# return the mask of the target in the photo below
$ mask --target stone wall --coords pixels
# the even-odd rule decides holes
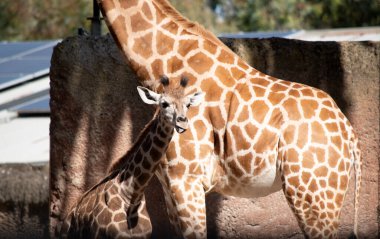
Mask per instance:
[[[63,216],[82,193],[104,176],[106,169],[111,162],[124,154],[144,125],[152,117],[152,110],[140,101],[136,93],[136,77],[127,66],[110,36],[95,38],[77,36],[66,39],[54,49],[51,70],[51,121],[50,196],[50,231],[52,236],[58,227]],[[370,238],[378,238],[379,166],[379,115],[380,43],[361,42],[353,43],[319,42],[306,42],[282,39],[269,39],[265,40],[245,39],[234,40],[222,39],[225,43],[245,59],[253,66],[267,74],[283,79],[305,83],[325,90],[334,98],[352,123],[361,140],[364,164],[363,173],[363,185],[360,198],[359,219],[359,227],[360,235]],[[253,199],[244,199],[224,197],[214,193],[207,197],[207,210],[209,238],[298,238],[303,237],[283,195],[279,192],[263,198]],[[147,191],[148,209],[151,215],[154,229],[153,236],[157,238],[170,238],[171,229],[167,219],[161,190],[157,180],[153,180]],[[342,214],[342,223],[340,230],[342,236],[351,232],[353,223],[353,185],[351,185]]]

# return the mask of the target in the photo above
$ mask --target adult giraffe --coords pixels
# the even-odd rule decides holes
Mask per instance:
[[[189,111],[189,119],[193,127],[186,133],[173,137],[166,154],[165,162],[160,165],[158,175],[164,189],[170,221],[185,238],[206,238],[205,194],[213,190],[223,194],[244,197],[254,197],[265,196],[282,188],[289,204],[305,236],[313,238],[337,237],[340,212],[348,185],[351,168],[356,167],[354,234],[357,234],[357,210],[361,176],[361,162],[358,141],[349,122],[330,96],[320,90],[304,85],[274,78],[258,71],[247,64],[229,49],[211,33],[184,18],[165,0],[99,0],[100,6],[112,34],[133,68],[142,79],[141,83],[156,90],[158,82],[144,79],[156,79],[161,75],[172,77],[186,76],[190,78],[188,91],[203,91],[205,95],[205,103],[197,109]]]

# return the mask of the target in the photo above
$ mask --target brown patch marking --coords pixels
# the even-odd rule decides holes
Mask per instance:
[[[322,126],[319,122],[314,121],[314,122],[311,123],[311,133],[312,131],[311,137],[311,141],[317,143],[323,144],[327,144],[327,138],[324,130]]]
[[[268,96],[269,101],[270,101],[273,106],[278,104],[284,99],[286,95],[282,93],[275,93],[271,92]]]
[[[207,130],[207,128],[202,120],[196,120],[198,121],[194,122],[194,127],[196,131],[198,140],[200,140],[204,138]]]
[[[144,13],[145,17],[149,19],[149,20],[153,20],[153,16],[151,12],[150,8],[146,2],[144,2],[142,8],[142,12]]]
[[[215,72],[215,75],[218,79],[219,77],[220,82],[224,84],[225,86],[230,87],[234,85],[235,83],[235,81],[229,71],[224,68],[225,67],[218,66]]]
[[[284,135],[284,139],[287,145],[288,144],[292,144],[294,141],[295,137],[296,127],[293,125],[289,125],[286,129]]]
[[[302,180],[305,185],[308,185],[309,182],[311,177],[311,174],[307,172],[302,172]]]
[[[315,111],[317,110],[319,105],[316,101],[312,100],[301,100],[301,105],[303,112],[304,117],[307,119],[308,119],[314,116],[315,115]]]
[[[260,123],[263,122],[264,119],[269,110],[269,108],[266,104],[265,101],[261,100],[256,100],[258,101],[254,101],[251,105],[251,109],[253,114],[253,118],[258,122]]]
[[[237,120],[239,121],[237,122],[243,122],[249,119],[249,117],[248,106],[244,105],[242,108],[242,110]]]
[[[195,50],[199,48],[198,45],[198,41],[196,40],[180,40],[179,42],[178,53],[182,56],[186,56],[190,51]]]
[[[291,165],[290,168],[291,172],[295,173],[299,172],[300,168],[300,166],[298,165]]]
[[[203,48],[207,51],[214,55],[215,54],[217,50],[217,46],[209,41],[204,41]]]
[[[120,1],[120,6],[125,9],[127,9],[131,7],[137,6],[137,5],[139,1],[140,0],[132,0],[128,1]]]
[[[175,56],[174,56],[168,60],[167,65],[167,69],[168,73],[174,73],[183,68],[183,61],[178,58]]]
[[[310,169],[314,167],[314,162],[312,153],[308,151],[307,151],[303,152],[302,166],[303,168],[307,168]]]
[[[276,92],[277,92],[285,91],[289,88],[280,84],[275,84],[271,87],[271,91]],[[274,79],[273,77],[272,80]]]
[[[254,125],[250,123],[249,123],[245,125],[244,128],[244,129],[250,137],[252,139],[254,138],[258,130],[258,128]]]
[[[291,98],[288,99],[284,101],[283,106],[288,113],[289,119],[292,120],[299,120],[301,117],[301,113],[300,115],[299,110],[297,105],[298,105],[297,101]]]
[[[125,43],[128,42],[128,32],[126,28],[126,24],[125,19],[123,16],[119,15],[111,24],[113,29],[115,29],[113,32],[113,34],[117,36],[116,38],[119,45],[120,46]]]
[[[158,31],[157,34],[156,38],[157,44],[157,51],[160,55],[164,55],[173,50],[174,40],[174,39],[164,34],[160,31]]]
[[[308,124],[306,123],[304,123],[300,125],[298,129],[297,145],[300,149],[304,148],[304,147],[308,142]]]
[[[234,63],[234,59],[232,55],[228,52],[226,50],[222,49],[218,57],[217,56],[217,60],[223,63],[229,64],[233,64]]]
[[[191,68],[199,74],[203,74],[204,73],[210,69],[214,61],[203,53],[202,52],[198,52],[193,56],[188,59],[188,63]]]
[[[181,156],[188,160],[193,160],[195,159],[194,144],[192,143],[188,143],[185,145],[186,144],[182,144],[180,145],[184,145],[186,146],[181,147],[180,151]]]
[[[347,188],[349,179],[348,176],[344,175],[343,174],[340,178],[340,189],[342,190],[346,190]]]
[[[315,176],[318,177],[326,177],[328,172],[328,168],[325,166],[321,166],[315,170],[314,171]]]
[[[169,22],[163,25],[162,28],[166,30],[167,31],[168,31],[173,34],[176,35],[178,31],[178,27],[177,24],[171,21],[169,21]]]
[[[275,133],[270,131],[266,129],[262,130],[262,131],[259,139],[254,146],[253,146],[257,154],[258,153],[263,153],[268,150],[272,150],[277,141],[277,139],[276,141],[277,136]]]
[[[247,87],[243,87],[246,85],[244,84],[238,84],[236,87],[238,90],[239,88],[238,93],[244,101],[248,101],[253,97],[251,93]]]
[[[286,151],[286,155],[285,157],[287,161],[287,162],[291,162],[298,163],[299,161],[299,156],[296,150],[292,148],[291,148]]]
[[[264,97],[266,90],[260,87],[254,86],[253,85],[253,89],[255,93],[256,98],[257,97]]]
[[[290,91],[289,89],[288,95],[292,96],[297,98],[301,96],[300,95],[299,90],[291,89]]]
[[[201,88],[203,92],[207,92],[207,94],[205,96],[205,100],[209,102],[210,101],[218,101],[222,95],[223,89],[218,86],[213,80],[203,80],[201,84]]]
[[[248,142],[247,141],[243,134],[241,129],[240,126],[233,125],[231,128],[231,132],[235,141],[235,144],[236,150],[246,150],[250,148],[251,148],[251,144]]]
[[[225,122],[223,119],[221,112],[219,107],[209,107],[210,120],[215,129],[217,129],[219,130],[224,128]]]
[[[238,167],[234,160],[233,160],[229,162],[228,161],[228,166],[231,170],[233,175],[234,175],[239,178],[239,177],[243,176],[244,172],[239,168]]]
[[[246,73],[240,70],[240,69],[236,67],[232,67],[231,69],[231,73],[232,75],[235,79],[239,79],[243,77],[245,74]]]
[[[251,165],[252,155],[251,153],[248,153],[242,156],[238,156],[238,158],[237,158],[239,162],[242,167],[246,172],[246,173],[250,173],[251,169]]]
[[[312,97],[314,96],[312,89],[308,88],[304,89],[301,90],[303,96],[307,96]]]
[[[197,175],[202,173],[201,168],[200,170],[199,164],[194,162],[193,164],[192,162],[189,166],[189,172],[187,173]]]
[[[338,188],[338,174],[335,172],[331,172],[329,178],[328,182],[329,186],[335,189]]]
[[[177,165],[173,167],[169,167],[168,171],[169,175],[170,178],[173,179],[177,179],[177,178],[179,179],[183,177],[186,169],[185,165],[182,163],[178,163]]]
[[[152,62],[151,66],[154,76],[155,79],[159,79],[163,74],[163,63],[161,59],[156,59]]]
[[[131,23],[132,31],[135,32],[143,31],[148,29],[152,27],[152,24],[151,24],[144,19],[140,12],[137,12],[135,15],[131,16]]]
[[[268,80],[263,78],[255,77],[250,80],[252,84],[260,86],[268,87],[267,86],[272,82]],[[265,77],[264,73],[262,77]],[[261,71],[260,73],[262,74]]]
[[[109,212],[108,209],[103,209],[101,213],[98,215],[97,219],[99,223],[100,224],[105,225],[109,223],[110,221],[111,223],[112,213]]]
[[[341,157],[339,153],[339,152],[336,151],[333,147],[329,147],[328,154],[328,161],[329,165],[331,168],[335,168],[337,166],[338,162]]]
[[[114,216],[112,221],[116,222],[120,222],[126,220],[126,216],[125,213],[119,213]]]
[[[150,57],[152,54],[152,50],[150,46],[152,43],[152,33],[149,33],[141,37],[135,39],[133,47],[133,51],[140,55],[141,56],[146,59]]]

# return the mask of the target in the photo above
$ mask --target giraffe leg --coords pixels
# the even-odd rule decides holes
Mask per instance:
[[[344,197],[345,188],[342,193],[336,193],[339,189],[328,183],[333,180],[327,176],[322,179],[315,176],[314,172],[307,171],[295,173],[290,171],[291,166],[284,162],[283,179],[283,190],[287,200],[296,218],[301,229],[307,238],[338,238],[338,233],[339,219]]]
[[[173,200],[175,204],[178,215],[179,224],[184,238],[207,238],[206,217],[205,199],[205,195],[201,181],[199,178],[189,177],[183,181],[181,185],[176,185],[171,187],[172,194]]]
[[[165,199],[167,206],[170,221],[176,229],[177,233],[182,234],[183,238],[207,238],[206,218],[205,195],[201,181],[198,177],[187,176],[179,181],[167,184],[168,180],[161,181],[161,177],[159,177],[164,189]]]

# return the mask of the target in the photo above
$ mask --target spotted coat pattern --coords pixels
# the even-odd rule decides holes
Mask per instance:
[[[81,197],[67,216],[60,231],[60,238],[150,238],[152,230],[151,222],[146,209],[144,191],[157,168],[168,147],[169,143],[173,136],[174,132],[174,128],[179,126],[186,127],[182,122],[187,122],[186,114],[187,108],[192,104],[187,101],[194,100],[194,97],[185,97],[183,84],[177,87],[173,84],[165,86],[165,93],[160,96],[159,100],[153,101],[160,105],[160,107],[152,121],[148,123],[133,146],[125,155],[112,165],[109,170],[110,174],[89,190]],[[152,98],[147,100],[153,102]],[[173,121],[178,121],[178,123],[173,123]]]
[[[223,194],[244,197],[255,197],[264,196],[282,189],[304,235],[311,238],[337,238],[339,216],[348,186],[351,169],[355,168],[356,175],[355,220],[354,233],[357,229],[357,207],[361,176],[361,161],[357,138],[350,123],[329,95],[322,91],[308,86],[275,78],[264,74],[251,67],[219,41],[215,36],[198,25],[185,19],[165,0],[98,0],[112,34],[133,68],[140,77],[141,83],[157,89],[154,79],[163,74],[173,77],[185,75],[190,79],[188,91],[202,90],[205,94],[205,102],[201,107],[189,111],[189,119],[193,127],[183,134],[174,136],[170,143],[164,163],[160,164],[157,174],[163,186],[170,220],[180,234],[186,238],[203,238],[207,236],[206,221],[205,194],[212,190]]]

